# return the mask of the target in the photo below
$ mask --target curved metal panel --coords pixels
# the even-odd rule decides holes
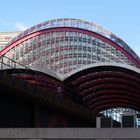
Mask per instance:
[[[25,41],[36,36],[38,36],[46,33],[55,32],[67,31],[80,33],[92,36],[93,37],[95,37],[105,42],[106,42],[121,52],[125,56],[130,60],[133,62],[136,67],[140,67],[140,64],[138,60],[132,55],[123,48],[114,42],[107,38],[97,33],[82,29],[75,28],[69,27],[61,27],[59,28],[52,28],[39,31],[35,32],[25,36],[22,38],[21,38],[18,40],[12,43],[3,50],[0,53],[0,55],[3,55],[9,51],[17,45],[23,42],[24,41]],[[59,58],[61,59],[64,59],[64,55],[63,57],[62,55],[63,58]],[[78,60],[76,62],[77,63],[80,63],[78,62],[77,62]],[[73,55],[72,57],[74,57]],[[71,62],[73,63],[75,63],[73,62]],[[74,64],[72,64],[74,65],[76,64]],[[68,75],[70,75],[69,73]],[[69,56],[70,58],[70,55]],[[78,65],[80,64],[77,64]]]

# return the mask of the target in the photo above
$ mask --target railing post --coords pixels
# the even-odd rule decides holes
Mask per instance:
[[[3,56],[0,56],[1,63],[0,61],[1,65],[1,70],[3,70]]]
[[[3,77],[3,70],[2,72],[3,68],[3,58],[4,57],[0,56],[0,66],[1,64],[0,68],[1,66],[0,73],[0,79],[4,78]]]
[[[77,92],[77,105],[79,102],[79,96]]]

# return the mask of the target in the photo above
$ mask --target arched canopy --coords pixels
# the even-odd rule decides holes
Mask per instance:
[[[22,38],[19,38],[21,39],[14,41],[16,42],[13,42],[6,47],[5,49],[0,52],[0,55],[3,55],[11,49],[13,48],[20,43],[24,41],[29,39],[30,38],[46,33],[50,32],[65,31],[69,31],[78,32],[93,36],[94,37],[98,38],[106,42],[111,45],[125,55],[130,60],[137,66],[135,67],[140,67],[140,63],[138,59],[137,59],[130,53],[123,48],[119,45],[106,37],[102,35],[95,32],[83,29],[71,27],[58,27],[56,28],[51,28],[42,30],[35,32],[32,33],[27,35]]]
[[[129,52],[136,58],[139,59],[139,58],[135,52],[121,39],[110,31],[106,29],[102,26],[94,22],[91,22],[86,20],[74,18],[57,18],[59,19],[54,19],[46,21],[45,21],[34,26],[26,30],[20,34],[15,38],[11,41],[14,42],[21,38],[25,37],[25,36],[30,34],[34,32],[46,29],[61,27],[72,27],[77,28],[84,29],[95,32],[104,36],[108,38],[114,42],[115,42]]]
[[[119,67],[123,69],[123,68],[133,71],[137,73],[140,73],[140,69],[126,64],[111,62],[101,62],[97,63],[93,63],[88,65],[86,65],[75,70],[70,72],[71,73],[65,74],[65,75],[64,79],[67,79],[69,77],[74,76],[78,73],[83,71],[87,69],[87,70],[98,67],[105,67],[103,66],[107,67],[105,66],[115,67]]]
[[[70,76],[63,81],[68,84],[66,85],[76,90],[77,92],[82,98],[87,107],[93,110],[98,113],[107,109],[119,107],[123,107],[130,108],[135,110],[140,111],[140,86],[139,88],[140,82],[140,70],[132,67],[119,66],[118,64],[106,65],[100,65],[92,67],[84,68],[74,73]]]

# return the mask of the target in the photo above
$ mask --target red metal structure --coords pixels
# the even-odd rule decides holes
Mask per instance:
[[[87,22],[82,20],[74,19],[55,19],[57,20],[52,20],[37,25],[27,30],[21,34],[14,40],[4,49],[0,53],[1,56],[6,57],[15,61],[35,71],[44,73],[44,76],[37,75],[31,74],[23,74],[21,73],[16,75],[17,78],[26,78],[29,83],[45,87],[47,82],[48,90],[50,86],[55,88],[59,85],[63,85],[65,88],[74,90],[74,94],[82,99],[84,105],[96,113],[112,108],[121,107],[130,108],[135,110],[140,111],[140,86],[140,63],[139,58],[129,46],[122,40],[112,33],[106,30],[102,30],[102,27],[98,26],[94,23]],[[48,79],[48,71],[52,72],[55,78],[49,77]],[[9,60],[4,58],[4,63],[10,65]],[[99,64],[97,66],[93,64]],[[18,64],[18,68],[20,67]]]

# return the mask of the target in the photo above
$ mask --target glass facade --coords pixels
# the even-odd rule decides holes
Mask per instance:
[[[68,18],[63,18],[59,19],[54,19],[43,22],[36,25],[26,30],[20,34],[15,38],[11,41],[13,42],[27,35],[37,31],[50,28],[59,27],[71,27],[84,29],[99,33],[100,34],[108,38],[113,41],[119,45],[134,56],[135,58],[139,59],[139,58],[135,52],[121,39],[111,32],[103,27],[93,22],[86,21],[82,19]]]
[[[1,51],[5,48],[8,43],[18,35],[22,32],[0,32],[0,51]]]
[[[106,62],[110,62],[121,63],[137,67],[135,62],[138,60],[139,62],[139,57],[135,53],[125,42],[109,31],[105,29],[101,26],[95,23],[90,22],[78,19],[72,19],[67,18],[63,19],[58,19],[46,21],[30,28],[25,31],[17,36],[9,45],[12,48],[6,52],[3,58],[4,64],[11,65],[9,66],[14,67],[13,61],[19,62],[19,64],[40,72],[47,73],[50,71],[54,72],[57,76],[57,73],[66,74],[74,70],[83,66],[95,63]],[[104,116],[111,116],[115,120],[119,122],[121,121],[120,115],[125,111],[131,112],[135,110],[133,110],[126,108],[111,108],[111,109],[101,112]],[[91,81],[87,81],[87,83],[84,78],[83,84],[83,88],[81,82],[80,84],[82,91],[85,84],[90,85]],[[108,77],[104,77],[104,80],[108,78],[108,82],[111,78],[110,79],[110,75],[115,72],[110,70]],[[111,88],[104,85],[98,90],[103,91],[102,87],[103,88]],[[100,79],[94,79],[94,82],[98,83]],[[63,28],[63,30],[54,30],[57,29],[62,29],[59,27],[69,27],[67,28]],[[119,49],[111,44],[119,45]],[[95,32],[94,34],[90,34],[89,31]],[[91,88],[85,87],[85,91]],[[126,75],[129,82],[129,75]],[[122,83],[121,84],[126,82],[124,81],[118,81]],[[91,89],[93,85],[96,87],[96,85],[92,83]],[[121,86],[116,90],[120,93],[119,89]],[[45,30],[50,28],[54,28],[50,30]],[[25,41],[20,42],[22,38]],[[99,73],[104,73],[102,72],[97,72],[95,75]],[[84,29],[85,30],[80,30],[76,28]],[[90,94],[94,94],[93,90]],[[41,31],[40,34],[37,31]],[[18,45],[16,41],[19,41]],[[117,91],[113,91],[114,94]],[[117,71],[115,74],[118,75]],[[34,35],[33,33],[38,33]],[[110,41],[112,43],[107,43]],[[130,59],[133,57],[135,59]],[[16,62],[16,67],[18,65]],[[89,75],[85,75],[83,77],[87,76]],[[120,77],[123,78],[121,74]],[[16,45],[14,46],[14,42]]]
[[[48,70],[64,74],[69,72],[84,65],[87,65],[92,63],[105,62],[111,62],[124,63],[130,65],[134,65],[127,57],[118,50],[106,42],[95,37],[85,34],[78,32],[64,31],[61,31],[57,32],[52,32],[46,33],[33,37],[22,42],[17,45],[6,53],[5,56],[22,64],[36,70],[40,71],[45,72]],[[5,58],[5,63],[9,64],[8,60],[6,59]]]
[[[138,116],[140,113],[140,112],[137,111],[129,108],[122,108],[118,107],[120,108],[113,108],[100,112],[102,114],[107,117],[110,117],[114,120],[118,122],[122,123],[122,116],[126,114],[133,115],[135,116],[135,127],[139,128],[140,126],[140,120]]]

